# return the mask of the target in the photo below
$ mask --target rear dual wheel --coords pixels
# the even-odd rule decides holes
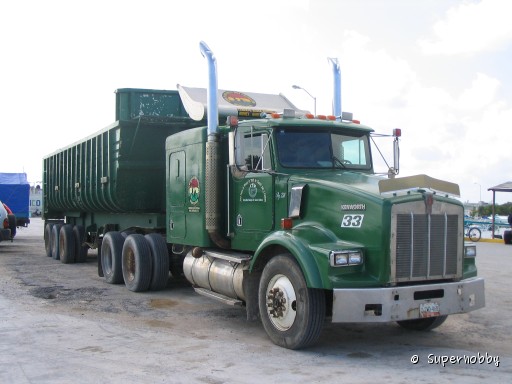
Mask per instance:
[[[151,254],[151,250],[149,244],[143,235],[139,234],[133,234],[128,236],[125,240],[122,251],[122,272],[125,284],[128,289],[135,292],[148,291],[151,280],[152,265]]]
[[[161,290],[167,286],[169,274],[169,261],[167,245],[164,239],[161,235],[154,233],[145,235],[137,234],[131,234],[125,237],[121,232],[108,232],[104,237],[102,244],[101,253],[102,268],[107,283],[116,284],[124,282],[128,289],[135,292],[140,292],[150,290]]]
[[[46,223],[44,230],[44,238],[45,248],[45,252],[48,257],[52,257],[52,249],[51,244],[52,232],[52,228],[54,224],[50,223]]]
[[[60,260],[60,243],[59,238],[60,234],[60,230],[63,224],[59,223],[55,223],[57,224],[53,224],[51,231],[51,242],[50,240],[51,248],[51,254],[52,258],[56,260]]]
[[[81,225],[76,225],[57,223],[46,223],[44,230],[44,234],[45,252],[47,256],[58,260],[60,259],[63,263],[86,262],[88,247],[84,245],[85,239],[85,228]]]
[[[144,236],[149,245],[151,252],[151,281],[148,289],[155,291],[163,289],[167,286],[169,275],[170,264],[167,244],[162,235],[155,233],[151,233]]]
[[[87,258],[87,255],[89,247],[83,244],[86,240],[85,228],[81,225],[73,225],[73,231],[75,247],[75,261],[78,263],[86,262]]]
[[[123,282],[122,263],[122,251],[124,242],[124,238],[120,232],[111,231],[104,236],[101,247],[101,264],[105,280],[110,284],[119,284]]]
[[[60,228],[59,237],[58,242],[59,240],[59,245],[60,259],[62,263],[67,264],[75,263],[75,238],[73,232],[73,226],[69,224],[65,224]]]

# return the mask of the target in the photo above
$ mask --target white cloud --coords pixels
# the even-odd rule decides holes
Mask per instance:
[[[486,107],[488,105],[496,101],[496,96],[500,86],[500,82],[497,80],[485,74],[478,73],[476,77],[472,83],[470,88],[466,90],[462,93],[457,101],[459,108],[464,108],[470,110]]]
[[[459,5],[448,10],[446,18],[437,22],[433,27],[433,37],[419,40],[418,44],[424,54],[441,54],[445,55],[468,54],[495,50],[512,41],[512,25],[510,18],[512,11],[512,3],[508,0],[482,0],[476,3],[466,1]]]
[[[424,78],[418,75],[413,59],[394,56],[385,48],[374,48],[371,38],[352,31],[345,36],[344,46],[349,48],[350,55],[345,61],[345,96],[357,117],[381,133],[390,133],[393,127],[403,128],[401,143],[401,176],[425,173],[434,177],[460,184],[463,200],[478,201],[480,191],[474,184],[475,179],[482,187],[482,198],[489,202],[492,195],[486,189],[512,178],[512,173],[507,165],[510,154],[509,146],[512,141],[512,132],[507,127],[512,121],[512,107],[500,95],[502,82],[489,74],[475,72],[466,87],[457,90],[449,89],[448,84],[435,87],[425,82]],[[390,161],[391,143],[379,142],[379,146]],[[510,196],[498,196],[506,202]],[[383,171],[382,163],[377,170]]]
[[[463,61],[467,69],[462,80],[453,69],[453,58],[440,56],[431,61],[417,55],[406,44],[398,51],[394,42],[381,36],[390,21],[384,17],[364,25],[341,23],[334,29],[325,20],[311,17],[309,0],[298,2],[264,0],[257,6],[231,0],[214,3],[205,0],[177,5],[151,0],[151,7],[140,8],[137,2],[127,1],[80,8],[80,18],[76,12],[69,12],[66,18],[33,0],[36,13],[25,15],[24,24],[12,18],[9,24],[0,24],[0,31],[10,38],[0,42],[6,58],[0,80],[3,87],[0,103],[6,110],[3,121],[11,144],[5,154],[1,172],[27,171],[31,181],[41,180],[41,158],[57,149],[92,133],[114,122],[114,89],[125,87],[174,89],[177,82],[189,86],[206,86],[206,62],[200,55],[198,42],[205,39],[218,59],[219,87],[244,91],[276,93],[283,92],[298,107],[312,110],[312,99],[306,93],[292,89],[291,84],[299,84],[318,98],[318,113],[326,114],[331,112],[332,87],[331,70],[326,57],[338,57],[341,65],[343,110],[354,112],[354,116],[381,133],[391,133],[392,128],[403,128],[401,176],[422,173],[459,183],[465,200],[477,201],[479,195],[475,182],[482,184],[482,197],[489,202],[487,188],[512,179],[509,163],[509,145],[512,141],[512,106],[500,96],[509,92],[507,79],[493,68],[476,67],[472,58]],[[478,2],[462,1],[437,23],[431,38],[422,42],[426,53],[472,52],[498,46],[510,39],[507,4],[493,0]],[[350,12],[350,8],[336,8],[329,2],[322,2],[322,13]],[[418,24],[404,26],[403,32],[415,38],[426,31],[418,29]],[[378,143],[390,161],[391,140],[381,139]],[[23,6],[11,1],[9,14],[23,15]],[[496,55],[501,69],[507,61],[505,55]],[[68,2],[49,0],[54,5],[65,6]],[[219,9],[223,17],[212,18],[211,14]],[[475,29],[486,34],[473,36]],[[24,156],[19,157],[19,148],[23,148]],[[435,86],[426,79],[436,79]],[[403,8],[403,18],[409,13]],[[497,12],[497,4],[504,5]]]

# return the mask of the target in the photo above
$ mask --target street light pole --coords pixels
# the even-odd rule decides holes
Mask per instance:
[[[297,85],[292,85],[292,88],[296,89],[300,89],[304,91],[313,99],[314,103],[314,114],[316,117],[316,97],[315,97],[308,92],[307,90]]]
[[[478,209],[478,213],[479,217],[481,217],[481,213],[480,208],[482,203],[481,192],[481,185],[479,183],[475,182],[474,183],[474,184],[479,185],[479,196]]]
[[[479,185],[479,192],[480,192],[479,196],[480,200],[479,201],[479,206],[481,202],[482,202],[481,191],[481,185],[479,183],[475,182],[474,183],[474,184]]]

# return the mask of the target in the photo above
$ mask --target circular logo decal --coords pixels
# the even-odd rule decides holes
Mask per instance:
[[[249,186],[249,190],[248,190],[250,198],[255,198],[257,194],[257,187],[255,183],[251,183]]]
[[[199,201],[199,196],[200,192],[199,181],[197,178],[198,177],[194,177],[190,179],[189,184],[189,195],[190,203],[194,205],[198,203]]]
[[[238,106],[247,107],[252,107],[256,106],[256,101],[247,95],[243,93],[234,91],[225,91],[222,95],[222,96],[225,100],[231,104]]]

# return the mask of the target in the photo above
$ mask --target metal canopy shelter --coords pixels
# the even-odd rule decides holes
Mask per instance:
[[[512,192],[512,182],[510,181],[509,181],[487,189],[489,190],[487,191],[492,191],[493,193],[492,215],[492,228],[494,229],[495,221],[495,196],[496,192]],[[492,237],[494,240],[494,230],[492,232]]]

